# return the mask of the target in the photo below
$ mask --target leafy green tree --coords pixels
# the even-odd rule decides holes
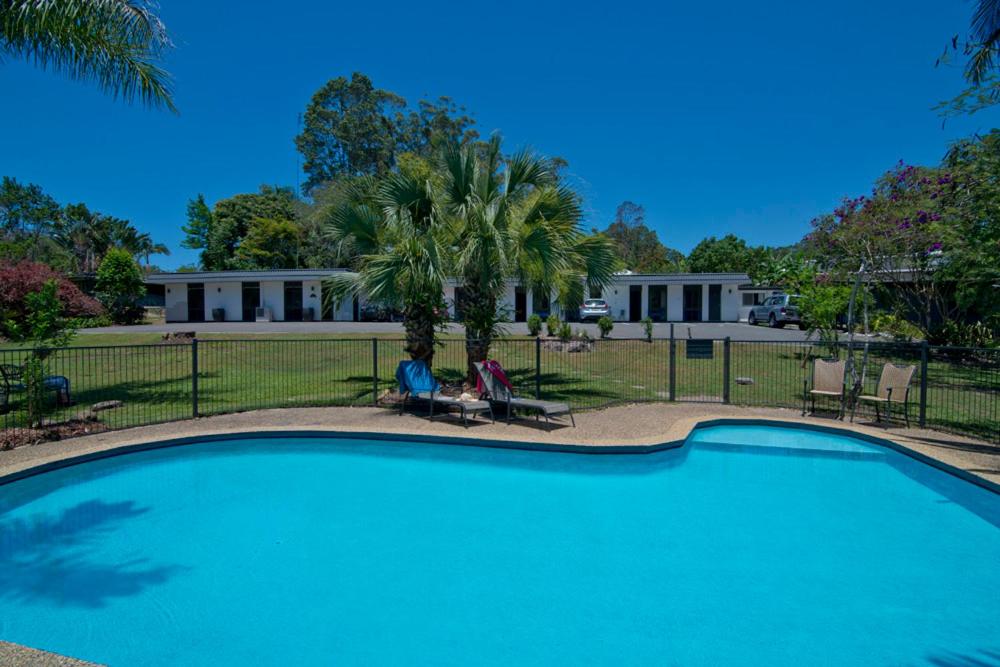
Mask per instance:
[[[307,176],[303,189],[308,195],[325,183],[338,177],[384,175],[396,167],[396,161],[401,153],[410,152],[429,157],[439,146],[452,141],[469,141],[478,136],[471,128],[474,121],[448,97],[441,97],[436,102],[421,100],[416,111],[406,112],[406,100],[392,92],[376,88],[368,77],[356,71],[349,80],[345,76],[331,79],[313,95],[305,113],[303,131],[295,139],[297,148],[304,158],[303,168]]]
[[[105,92],[131,101],[137,99],[148,105],[176,111],[171,92],[169,75],[156,64],[170,44],[165,28],[154,12],[154,5],[144,0],[3,0],[0,4],[0,53],[58,71],[72,78],[96,83]]]
[[[450,97],[440,96],[437,101],[419,100],[417,112],[409,112],[401,121],[400,138],[396,149],[397,159],[400,153],[412,153],[425,157],[430,157],[449,144],[463,144],[471,142],[478,138],[478,132],[472,128],[475,122],[473,118],[465,113],[466,109],[456,104]]]
[[[196,198],[188,201],[187,208],[187,222],[181,228],[185,236],[181,243],[182,247],[195,250],[203,250],[207,248],[209,236],[212,228],[213,218],[211,209],[206,202],[203,194],[199,193]]]
[[[614,220],[604,233],[616,243],[618,255],[625,267],[639,273],[655,273],[680,272],[685,270],[686,260],[681,252],[668,248],[661,243],[656,232],[645,225],[645,211],[643,207],[630,201],[626,201],[618,206]]]
[[[205,242],[205,248],[201,254],[201,265],[206,270],[222,270],[241,268],[241,261],[237,256],[237,250],[249,230],[252,221],[257,219],[288,220],[295,220],[295,195],[292,188],[262,185],[258,193],[239,194],[217,202],[212,213],[209,229]]]
[[[296,145],[304,159],[303,168],[308,177],[303,189],[308,193],[324,182],[341,175],[375,175],[387,173],[394,164],[397,136],[395,119],[406,103],[404,99],[391,92],[375,88],[370,79],[362,73],[354,72],[350,80],[342,76],[330,80],[314,94],[306,110],[303,131],[296,139]]]
[[[996,333],[1000,334],[1000,257],[1000,130],[995,129],[984,135],[958,141],[949,149],[942,166],[951,177],[955,185],[949,196],[957,214],[948,219],[951,223],[961,225],[958,234],[962,242],[953,246],[947,254],[948,261],[941,263],[938,270],[939,279],[954,284],[956,305],[966,319],[981,320]]]
[[[690,271],[698,273],[721,272],[746,272],[752,264],[751,250],[745,241],[732,234],[728,234],[720,239],[713,236],[705,238],[694,247],[688,257],[688,267]]]
[[[60,217],[60,206],[36,184],[22,184],[13,178],[4,176],[0,183],[0,256],[9,259],[29,259],[61,266],[67,261],[66,255],[51,238]]]
[[[437,331],[448,319],[447,309],[442,297],[445,281],[452,273],[451,255],[454,236],[446,221],[439,215],[434,188],[428,181],[405,171],[390,174],[380,181],[365,179],[355,184],[349,201],[330,213],[326,223],[330,238],[339,246],[349,247],[357,257],[356,272],[339,274],[327,279],[323,298],[338,301],[363,295],[371,301],[402,308],[407,351],[413,359],[423,360],[430,366],[433,362]]]
[[[267,218],[257,218],[251,221],[246,235],[242,240],[236,252],[236,259],[250,269],[286,269],[298,267],[298,261],[301,230],[296,224],[289,220],[278,220]]]
[[[100,299],[115,324],[133,324],[141,319],[144,310],[137,302],[145,293],[145,287],[139,267],[131,254],[123,249],[113,248],[107,252],[98,268],[96,287]]]
[[[442,196],[438,208],[446,213],[457,233],[455,268],[466,300],[461,313],[465,330],[469,379],[475,379],[474,363],[484,361],[505,317],[498,303],[508,280],[516,279],[536,291],[557,291],[559,303],[570,309],[583,301],[584,287],[598,288],[608,285],[618,265],[613,241],[602,235],[585,235],[580,228],[582,216],[577,195],[559,180],[546,159],[525,151],[503,158],[499,136],[494,136],[485,147],[451,144],[443,153],[440,178]]]

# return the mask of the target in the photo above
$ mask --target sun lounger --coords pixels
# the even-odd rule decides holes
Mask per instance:
[[[567,403],[523,398],[514,395],[513,389],[502,368],[498,362],[493,360],[474,364],[479,377],[478,385],[481,397],[506,406],[506,420],[509,424],[514,409],[524,409],[533,411],[537,415],[544,415],[548,422],[552,416],[567,415],[575,428],[575,421],[570,407]]]
[[[846,367],[846,361],[815,359],[813,363],[812,384],[811,389],[809,380],[805,379],[803,383],[803,404],[802,415],[806,415],[806,402],[811,399],[811,411],[815,413],[816,397],[837,399],[839,402],[838,417],[842,419],[844,410],[845,386],[844,380]]]
[[[402,399],[400,403],[400,415],[404,410],[407,398],[425,401],[429,403],[429,418],[433,418],[435,406],[451,409],[455,408],[460,411],[464,426],[468,427],[468,416],[488,412],[493,421],[493,413],[491,404],[487,401],[481,400],[465,400],[440,394],[440,385],[434,378],[428,366],[423,361],[417,360],[401,362],[397,368],[396,377],[399,383]]]

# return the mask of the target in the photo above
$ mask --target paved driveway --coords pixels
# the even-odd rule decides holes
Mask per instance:
[[[202,323],[182,323],[130,326],[118,326],[84,329],[81,333],[161,333],[183,331],[194,331],[198,333],[255,334],[291,333],[300,334],[404,334],[400,323],[372,322],[278,322],[262,323],[224,322],[206,322]],[[763,326],[752,326],[741,323],[674,323],[674,336],[680,338],[730,338],[743,341],[806,341],[806,333],[795,328],[773,329]],[[643,326],[638,323],[616,323],[611,338],[644,338]],[[654,338],[666,338],[670,336],[670,323],[654,324]],[[527,326],[523,323],[507,324],[508,333],[514,335],[528,335]],[[583,329],[596,338],[599,334],[597,326],[591,323],[584,324],[573,323],[574,331]],[[450,326],[449,331],[461,334],[464,328],[458,324]]]

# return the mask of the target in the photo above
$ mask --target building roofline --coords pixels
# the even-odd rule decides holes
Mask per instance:
[[[145,278],[145,283],[158,284],[189,282],[222,282],[244,280],[277,280],[283,278],[303,279],[312,277],[317,279],[348,271],[342,268],[330,269],[301,269],[255,270],[209,271],[158,273],[151,274]]]

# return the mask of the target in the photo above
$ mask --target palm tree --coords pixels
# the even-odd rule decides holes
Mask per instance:
[[[52,68],[72,78],[96,82],[103,91],[130,101],[137,99],[150,106],[163,107],[176,112],[170,87],[170,76],[155,63],[165,50],[171,46],[165,28],[146,0],[0,0],[0,53],[31,61],[43,68]]]
[[[450,231],[440,216],[435,189],[430,180],[405,171],[387,176],[380,181],[365,179],[353,186],[348,201],[327,212],[326,231],[340,253],[358,256],[355,272],[336,275],[326,280],[326,298],[338,301],[363,295],[371,301],[402,308],[407,351],[413,359],[422,359],[430,366],[433,361],[437,328],[446,320],[447,312],[442,296],[444,284],[450,269]]]
[[[143,258],[145,266],[148,269],[150,265],[150,255],[170,255],[168,247],[161,243],[155,243],[148,233],[143,232],[135,235],[133,246],[127,249],[135,255],[138,260],[139,257]]]
[[[465,327],[469,381],[475,378],[474,362],[485,360],[505,318],[498,302],[508,280],[516,280],[536,291],[555,292],[564,308],[580,304],[585,287],[602,287],[611,280],[618,264],[614,243],[604,235],[588,236],[579,229],[582,216],[578,196],[561,183],[550,161],[529,152],[520,152],[507,159],[502,156],[500,136],[494,136],[486,145],[450,145],[442,159],[445,204],[456,239],[455,269],[463,291],[462,321]]]

